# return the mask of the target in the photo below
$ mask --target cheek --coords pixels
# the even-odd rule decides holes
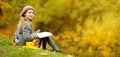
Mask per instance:
[[[34,13],[33,16],[34,18]]]
[[[28,15],[30,14],[26,13],[26,17],[30,16]]]

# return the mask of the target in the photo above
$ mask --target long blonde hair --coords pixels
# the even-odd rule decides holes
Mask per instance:
[[[15,33],[19,33],[21,29],[25,22],[28,22],[31,26],[32,28],[32,20],[29,19],[25,17],[25,12],[26,14],[27,10],[32,9],[34,12],[34,8],[31,6],[25,6],[21,12],[20,14],[20,18],[19,22],[17,26],[17,28],[15,32]]]
[[[32,20],[29,19],[24,17],[20,17],[19,24],[18,22],[17,28],[15,33],[19,33],[21,29],[25,22],[28,22],[31,26],[32,28]]]

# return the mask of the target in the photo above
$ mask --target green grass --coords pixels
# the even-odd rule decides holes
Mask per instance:
[[[47,51],[49,50],[36,49],[26,48],[22,48],[22,46],[15,45],[11,45],[9,44],[10,42],[11,41],[3,38],[0,38],[0,57],[70,57],[65,54],[55,52]]]

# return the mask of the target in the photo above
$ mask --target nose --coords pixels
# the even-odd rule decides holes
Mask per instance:
[[[30,16],[34,16],[33,12],[32,14],[31,12]]]

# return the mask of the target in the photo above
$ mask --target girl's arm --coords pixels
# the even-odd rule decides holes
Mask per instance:
[[[31,25],[27,22],[26,21],[22,28],[22,34],[24,39],[27,40],[31,40],[38,37],[37,34],[38,33],[32,33],[32,29]]]

